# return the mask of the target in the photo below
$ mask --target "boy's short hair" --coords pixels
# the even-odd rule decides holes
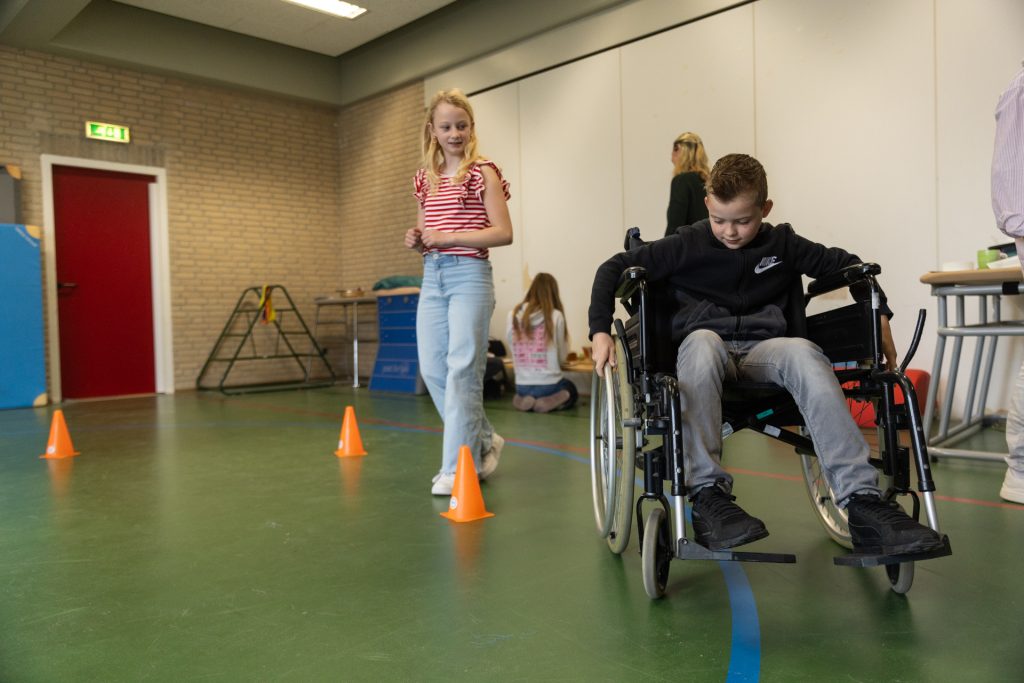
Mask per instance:
[[[761,163],[751,156],[744,154],[728,154],[717,161],[711,171],[705,187],[707,194],[713,194],[718,199],[725,202],[731,201],[741,194],[753,191],[756,195],[756,204],[762,205],[768,198],[766,173]]]

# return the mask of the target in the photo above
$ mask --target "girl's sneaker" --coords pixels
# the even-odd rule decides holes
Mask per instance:
[[[431,491],[432,495],[439,496],[450,496],[454,487],[455,477],[455,473],[439,473],[433,477],[433,483]]]
[[[505,441],[499,434],[493,432],[491,448],[485,453],[481,459],[481,466],[478,475],[479,480],[484,480],[494,472],[497,467]]]

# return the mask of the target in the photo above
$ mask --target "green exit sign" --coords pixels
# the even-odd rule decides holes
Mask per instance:
[[[127,126],[91,121],[85,121],[85,133],[87,138],[124,143],[130,143],[130,130]]]

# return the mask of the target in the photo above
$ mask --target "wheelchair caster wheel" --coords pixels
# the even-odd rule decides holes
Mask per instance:
[[[657,506],[651,509],[644,526],[644,532],[641,553],[643,582],[646,593],[652,599],[658,599],[664,596],[671,562],[673,554],[669,534],[669,526],[663,507]]]
[[[901,563],[885,565],[885,569],[893,591],[898,594],[904,594],[908,592],[913,584],[915,567],[914,562],[905,562]]]

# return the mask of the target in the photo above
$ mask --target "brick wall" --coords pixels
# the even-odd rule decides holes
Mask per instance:
[[[343,282],[337,109],[27,51],[0,47],[0,162],[19,164],[23,171],[22,199],[25,222],[43,225],[40,155],[45,153],[165,168],[167,176],[175,387],[189,389],[243,287],[275,282],[285,285],[309,319],[314,295],[333,293]],[[82,130],[85,119],[123,123],[132,127],[132,144],[122,145],[84,140]]]
[[[341,187],[340,191],[341,259],[344,284],[349,288],[361,287],[368,291],[377,280],[388,275],[422,275],[421,256],[403,246],[404,233],[416,222],[416,203],[412,195],[412,177],[420,163],[420,129],[425,111],[422,81],[346,107],[339,113],[338,124]],[[360,349],[361,374],[368,375],[372,370],[375,346],[369,343]]]
[[[422,263],[419,255],[403,247],[404,233],[416,222],[416,203],[412,196],[412,177],[420,163],[420,127],[423,122],[424,110],[422,81],[413,84],[347,107],[339,115],[339,144],[341,163],[341,189],[340,193],[343,270],[346,284],[368,288],[383,275],[398,274],[421,275]]]
[[[311,327],[315,313],[313,298],[342,288],[369,287],[384,275],[421,273],[420,257],[401,246],[405,230],[415,223],[416,205],[411,196],[411,177],[419,163],[419,130],[423,113],[423,89],[419,82],[340,109],[192,82],[170,77],[0,46],[0,163],[18,164],[24,173],[21,194],[25,222],[43,225],[41,153],[164,168],[167,179],[175,387],[190,388],[243,288],[275,282],[286,286]],[[81,130],[86,119],[124,123],[132,128],[132,144],[122,145],[85,140]],[[347,341],[330,338],[331,358],[341,373],[351,373]],[[278,377],[278,369],[262,365],[258,374],[240,369],[231,378],[245,381]],[[360,348],[361,374],[370,374],[374,356],[373,344]],[[365,306],[361,318],[366,336],[373,336],[373,306]]]

